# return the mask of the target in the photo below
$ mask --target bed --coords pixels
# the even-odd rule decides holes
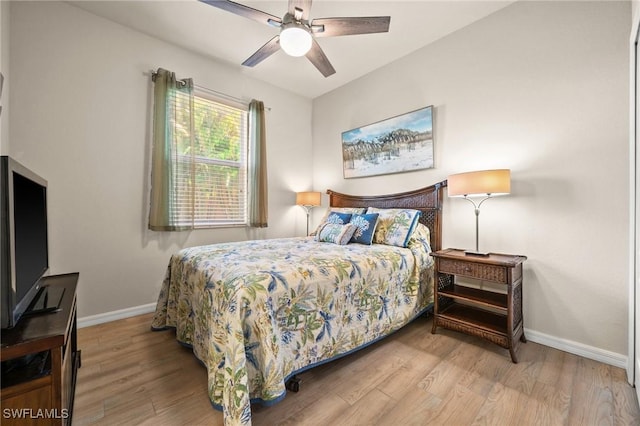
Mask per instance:
[[[192,348],[195,355],[205,366],[208,376],[208,393],[213,406],[223,411],[225,425],[251,424],[251,403],[273,404],[285,397],[287,380],[300,372],[363,348],[387,336],[431,309],[433,302],[433,261],[428,251],[441,249],[442,196],[446,181],[425,188],[396,194],[376,196],[355,196],[328,190],[330,209],[339,210],[362,208],[384,212],[388,209],[418,210],[417,222],[405,247],[385,244],[334,244],[316,241],[316,237],[285,238],[217,244],[184,249],[172,256],[161,289],[152,323],[152,330],[174,328],[179,342]]]

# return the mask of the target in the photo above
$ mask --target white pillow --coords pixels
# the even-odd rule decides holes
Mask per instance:
[[[320,229],[315,237],[315,240],[321,242],[328,242],[341,245],[345,245],[348,244],[356,229],[356,226],[350,223],[345,224],[331,223],[325,223]]]

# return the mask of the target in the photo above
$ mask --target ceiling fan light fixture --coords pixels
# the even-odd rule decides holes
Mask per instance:
[[[320,18],[309,21],[310,9],[314,0],[288,0],[288,8],[282,19],[276,16],[265,12],[239,3],[235,0],[198,0],[209,5],[272,27],[280,28],[280,34],[273,37],[241,64],[245,66],[253,67],[281,49],[288,55],[297,57],[304,56],[316,67],[324,77],[329,77],[336,72],[319,44],[315,41],[315,37],[329,37],[351,35],[380,33],[389,32],[390,16],[346,17]]]
[[[304,26],[294,23],[283,25],[280,35],[280,46],[288,55],[296,57],[304,56],[312,47],[312,36],[309,30]]]

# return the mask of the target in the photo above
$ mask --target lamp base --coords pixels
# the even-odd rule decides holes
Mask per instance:
[[[466,255],[471,256],[483,257],[487,257],[491,254],[487,252],[482,252],[470,250],[467,250],[463,253]]]

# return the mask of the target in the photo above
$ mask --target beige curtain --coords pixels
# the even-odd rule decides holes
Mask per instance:
[[[268,226],[268,195],[267,172],[266,143],[265,118],[265,111],[263,101],[252,100],[249,105],[249,173],[250,198],[249,203],[249,223],[251,227],[263,228]]]
[[[193,204],[193,189],[189,183],[179,182],[178,176],[185,174],[181,168],[193,167],[193,162],[179,161],[186,155],[192,155],[193,139],[193,79],[176,80],[175,73],[160,68],[153,76],[154,88],[153,138],[151,176],[151,192],[150,196],[149,229],[157,231],[176,231],[193,229],[193,224],[180,217],[177,205],[178,201]]]

